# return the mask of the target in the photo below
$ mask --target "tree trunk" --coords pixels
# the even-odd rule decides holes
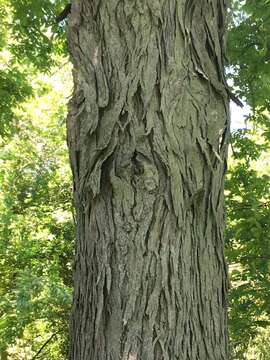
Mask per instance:
[[[224,77],[224,36],[226,7],[223,0],[73,0],[69,23],[69,46],[74,64],[74,77],[75,87],[68,118],[68,140],[74,179],[74,192],[77,221],[74,300],[71,325],[71,360],[228,360],[227,319],[227,274],[223,251],[224,241],[223,185],[227,153],[227,139],[229,131],[228,99]]]

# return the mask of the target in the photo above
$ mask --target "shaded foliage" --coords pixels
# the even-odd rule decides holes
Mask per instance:
[[[0,106],[0,135],[5,135],[9,134],[12,128],[14,129],[15,118],[14,109],[18,103],[23,101],[32,94],[32,89],[29,83],[28,78],[28,74],[23,71],[18,69],[16,66],[12,66],[12,68],[8,68],[4,70],[0,69],[0,95],[1,99]]]
[[[34,65],[39,71],[48,71],[52,66],[57,64],[57,54],[63,55],[66,51],[65,41],[65,28],[56,24],[56,17],[61,10],[65,3],[63,0],[41,0],[37,1],[29,0],[10,0],[9,3],[11,9],[12,23],[10,26],[11,37],[17,40],[10,45],[10,51],[15,55],[17,60],[20,62]]]

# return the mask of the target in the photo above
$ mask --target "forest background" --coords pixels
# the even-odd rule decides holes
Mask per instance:
[[[72,299],[72,270],[74,234],[74,218],[72,202],[72,181],[66,144],[65,122],[67,107],[72,91],[72,74],[66,46],[65,21],[57,25],[55,18],[67,4],[61,0],[0,0],[0,275],[0,360],[34,359],[59,360],[67,358],[69,313]],[[226,179],[226,253],[231,279],[229,319],[231,346],[234,359],[270,360],[270,133],[270,0],[265,0],[232,1],[229,12],[228,57],[227,76],[234,93],[244,102],[246,115],[240,124],[233,123],[230,141],[229,167]],[[234,105],[232,116],[237,111]]]

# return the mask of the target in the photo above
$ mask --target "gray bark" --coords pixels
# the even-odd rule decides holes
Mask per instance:
[[[73,0],[69,23],[69,46],[74,64],[74,79],[75,87],[68,118],[68,141],[74,180],[74,195],[77,214],[77,228],[74,299],[71,326],[71,344],[70,359],[75,360],[228,360],[227,321],[227,274],[223,251],[224,235],[223,185],[227,153],[227,139],[229,131],[228,99],[224,77],[224,41],[226,5],[223,0]]]

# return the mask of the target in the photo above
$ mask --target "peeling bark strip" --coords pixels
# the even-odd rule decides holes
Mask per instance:
[[[75,90],[68,117],[68,140],[74,179],[74,194],[77,213],[77,230],[75,288],[71,330],[72,341],[70,355],[72,360],[228,360],[228,350],[226,321],[227,277],[223,251],[223,185],[226,162],[229,125],[227,86],[224,77],[224,39],[226,6],[223,0],[73,0],[69,23],[69,46],[74,64]]]

